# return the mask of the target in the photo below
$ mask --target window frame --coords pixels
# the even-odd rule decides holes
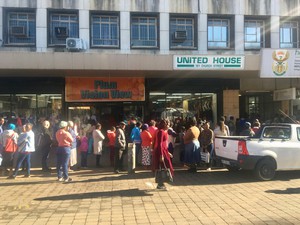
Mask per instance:
[[[169,19],[169,46],[170,50],[186,49],[188,50],[192,49],[193,50],[197,50],[198,48],[198,27],[197,14],[170,14]],[[181,43],[188,41],[187,39],[183,40],[185,41],[175,40],[175,32],[178,31],[183,31],[183,29],[179,29],[177,28],[179,27],[183,27],[183,26],[187,27],[188,26],[192,27],[191,28],[192,35],[189,35],[189,29],[184,29],[187,33],[187,37],[190,36],[193,38],[189,41],[192,42],[192,46],[184,45],[179,45]],[[191,26],[188,23],[179,24],[175,23],[176,24],[172,24],[172,19],[179,20],[188,20],[188,19],[192,20]],[[172,43],[178,43],[178,45],[172,45],[174,44]],[[176,27],[173,31],[172,26]]]
[[[300,40],[300,22],[299,17],[294,17],[292,18],[281,18],[279,28],[279,48],[285,48],[289,49],[294,48],[299,48],[300,44],[299,42]],[[291,39],[290,42],[284,42],[281,40],[285,37],[282,36],[285,32],[282,31],[282,29],[287,28],[282,25],[287,24],[287,23],[291,24],[292,23],[296,23],[296,26],[288,27]],[[296,37],[296,41],[293,40],[293,34],[291,34],[291,31],[292,29],[296,29],[296,33],[295,31]],[[288,45],[293,45],[290,47],[286,46]]]
[[[213,15],[209,15],[207,19],[207,46],[208,50],[227,50],[234,49],[235,45],[234,40],[235,42],[234,29],[234,17],[232,16],[226,16],[222,17]],[[209,35],[210,37],[209,28],[212,27],[224,27],[223,24],[224,21],[227,21],[228,23],[226,27],[227,34],[226,41],[208,41],[210,40]],[[209,44],[210,42],[215,43],[226,43],[226,45],[225,47],[221,46],[220,47],[216,46],[210,46]],[[210,21],[217,22],[221,22],[221,25],[219,26],[211,26],[209,25]]]
[[[159,28],[160,18],[158,13],[131,13],[130,18],[130,49],[159,49],[160,47],[160,30]],[[149,19],[155,19],[155,32],[156,30],[155,36],[156,36],[155,40],[153,40],[156,44],[155,46],[139,45],[134,45],[133,42],[136,41],[138,42],[149,41],[149,34],[151,33],[148,33],[148,39],[146,40],[139,39],[135,40],[133,40],[133,19],[136,19],[134,18],[143,19],[147,19],[147,21],[149,21]],[[147,25],[147,29],[149,32],[149,28]],[[140,23],[136,23],[140,26]],[[139,34],[140,32],[140,27],[139,29]],[[148,22],[146,24],[150,24]]]
[[[97,11],[93,11],[91,12],[90,13],[90,38],[91,48],[103,48],[116,49],[120,49],[121,42],[120,37],[120,13],[118,12],[109,12]],[[104,17],[116,17],[117,19],[117,40],[118,44],[116,45],[104,45],[98,44],[100,45],[93,44],[94,37],[93,36],[93,16]],[[114,23],[110,21],[108,22],[104,22],[104,24],[114,24]],[[101,40],[101,36],[100,34],[99,40]],[[109,26],[110,31],[111,30],[111,26]],[[98,26],[101,26],[101,22],[99,22],[100,25]],[[108,39],[112,41],[114,40],[112,39]],[[108,35],[111,36],[111,35],[112,34]],[[101,31],[101,28],[100,29]]]
[[[3,8],[3,46],[12,47],[35,47],[36,45],[36,10],[31,8]],[[17,41],[18,39],[21,40],[25,38],[28,39],[33,39],[33,41],[29,42],[13,42],[9,40],[14,36],[18,36],[19,35],[12,35],[10,31],[12,27],[25,27],[25,26],[19,25],[25,22],[26,22],[26,28],[25,29],[27,34],[28,35],[24,34],[26,36],[20,35],[20,37],[15,37]],[[10,21],[13,19],[10,19],[10,15],[14,13],[19,17],[15,19],[17,23],[17,26],[10,26]],[[26,14],[27,18],[23,19],[19,18],[20,13],[21,14]],[[32,22],[34,23],[32,31],[31,32],[30,25],[31,21]],[[28,18],[31,15],[33,19]]]
[[[244,49],[247,50],[260,50],[260,49],[265,47],[265,22],[264,20],[252,18],[253,19],[245,19],[244,22]],[[247,28],[253,28],[255,33],[256,34],[252,34],[247,32]],[[255,37],[255,41],[247,41],[247,38],[248,36],[253,37]],[[255,26],[247,26],[247,24],[255,24]],[[253,47],[250,45],[259,45],[259,47]],[[250,47],[246,47],[247,43],[251,46]],[[258,33],[258,29],[259,31],[261,33]]]
[[[66,39],[69,38],[79,38],[79,11],[77,10],[54,10],[50,9],[52,10],[48,10],[48,24],[47,35],[48,39],[47,43],[48,47],[66,47]],[[59,24],[58,26],[56,26],[52,24],[53,20],[50,18],[54,15],[58,15],[59,17],[64,16],[70,16],[68,17],[74,16],[78,19],[75,20],[78,22],[71,23],[72,20],[62,20],[63,19],[58,20]],[[55,36],[55,28],[57,27],[67,27],[68,29],[67,33],[66,35],[61,37],[62,38],[56,37]],[[71,29],[71,24],[75,24],[77,27],[73,28],[76,30]],[[61,25],[63,23],[68,23],[68,26]],[[72,32],[74,32],[75,30],[75,34],[73,36]],[[65,21],[67,22],[62,22]],[[59,40],[61,41],[56,41]]]

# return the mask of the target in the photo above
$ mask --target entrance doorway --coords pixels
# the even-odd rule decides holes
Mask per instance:
[[[68,120],[75,120],[81,124],[85,124],[90,123],[93,121],[101,122],[103,130],[110,129],[111,126],[115,126],[121,121],[129,121],[133,117],[138,120],[143,121],[144,109],[143,105],[130,102],[130,103],[123,102],[121,103],[102,103],[80,104],[73,104],[68,106]]]

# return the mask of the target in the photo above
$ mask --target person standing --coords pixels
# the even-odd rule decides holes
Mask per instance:
[[[0,134],[3,133],[4,130],[3,127],[5,121],[3,117],[0,117]]]
[[[115,160],[114,169],[115,173],[119,173],[122,169],[123,171],[123,154],[126,148],[126,144],[125,129],[126,125],[124,122],[120,122],[119,127],[117,127],[115,145]]]
[[[101,131],[101,127],[102,127],[100,123],[98,123],[95,125],[95,129],[92,134],[93,138],[93,152],[95,156],[96,154],[96,167],[100,167],[100,159],[102,154],[103,148],[103,141],[105,138]]]
[[[135,145],[135,154],[136,152],[135,156],[136,166],[139,165],[139,157],[141,150],[141,137],[140,133],[141,125],[143,125],[139,122],[137,122],[135,126],[132,130],[130,136],[132,141]]]
[[[197,121],[195,120],[191,120],[190,122],[190,126],[191,126],[186,132],[184,136],[185,152],[184,162],[190,167],[188,170],[190,172],[197,172],[197,164],[200,163],[201,159],[200,150],[200,144],[198,139],[200,134],[200,130],[199,129],[196,125],[197,125]]]
[[[8,173],[9,177],[12,176],[13,172],[13,164],[15,152],[17,151],[17,142],[19,135],[14,131],[15,129],[15,125],[11,123],[7,125],[7,130],[4,130],[2,134],[0,136],[0,142],[3,147],[2,156],[3,156],[2,167],[2,175],[6,175],[7,170],[9,170]]]
[[[18,151],[19,153],[16,166],[15,169],[14,174],[10,177],[9,178],[15,179],[18,173],[19,168],[21,167],[24,160],[26,160],[26,164],[27,172],[25,175],[25,177],[30,177],[31,160],[31,156],[32,152],[35,152],[35,136],[33,131],[32,130],[33,125],[31,123],[27,123],[26,125],[25,123],[25,132],[21,133],[18,139],[18,144],[19,148]]]
[[[109,140],[108,144],[110,152],[110,166],[114,166],[114,161],[115,155],[114,157],[115,151],[115,144],[116,134],[116,130],[115,126],[112,126],[110,130],[107,130],[107,136]]]
[[[86,133],[83,129],[82,131],[82,135],[80,139],[80,144],[79,149],[81,153],[81,168],[85,169],[87,168],[87,164],[88,148],[88,139],[86,135]]]
[[[72,143],[71,144],[70,156],[69,165],[70,169],[74,170],[74,168],[77,163],[77,134],[74,129],[74,125],[73,121],[68,121],[68,131],[71,135],[73,139]]]
[[[59,124],[59,129],[55,134],[57,142],[58,142],[57,153],[57,171],[58,181],[60,181],[69,182],[73,179],[69,177],[68,172],[68,165],[70,156],[71,146],[73,141],[73,137],[72,136],[68,131],[68,123],[65,121],[61,121]]]
[[[211,169],[212,162],[213,150],[213,142],[214,134],[212,130],[210,128],[210,123],[207,121],[206,121],[203,126],[204,129],[201,132],[200,136],[200,140],[201,148],[202,152],[208,153],[210,154],[210,158],[208,163],[206,163],[207,169],[209,172]]]
[[[43,121],[41,131],[39,135],[38,148],[40,152],[41,150],[42,156],[42,171],[44,172],[48,172],[52,170],[48,167],[47,160],[48,159],[51,148],[52,142],[52,137],[50,129],[50,123],[48,120],[44,120],[46,121]]]
[[[143,124],[142,127],[141,137],[142,143],[141,142],[142,154],[142,164],[145,168],[146,170],[149,169],[149,168],[151,164],[151,156],[152,140],[152,136],[148,130],[149,127],[148,124]]]
[[[174,175],[174,171],[173,166],[171,160],[172,155],[168,150],[168,136],[167,132],[168,128],[168,121],[166,120],[162,120],[159,125],[158,130],[156,133],[155,141],[155,145],[153,151],[153,165],[156,172],[156,173],[162,168],[166,168],[170,169],[172,176]],[[158,181],[157,189],[164,189],[166,188],[162,180]]]

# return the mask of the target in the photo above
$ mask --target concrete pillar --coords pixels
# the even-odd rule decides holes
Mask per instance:
[[[236,54],[244,54],[244,15],[235,15],[235,49]]]
[[[128,11],[122,11],[124,12],[120,12],[120,28],[121,52],[124,53],[130,53],[130,17],[130,12]]]
[[[158,31],[160,35],[160,50],[161,54],[169,54],[169,13],[160,13],[160,30]]]
[[[39,52],[46,52],[47,50],[47,39],[48,41],[47,34],[47,9],[45,8],[37,8],[36,13],[36,51]]]

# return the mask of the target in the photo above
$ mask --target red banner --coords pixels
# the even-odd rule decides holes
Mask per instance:
[[[122,78],[124,77],[66,77],[65,96],[66,102],[101,102],[124,101],[145,101],[145,82],[144,78],[138,77]]]

